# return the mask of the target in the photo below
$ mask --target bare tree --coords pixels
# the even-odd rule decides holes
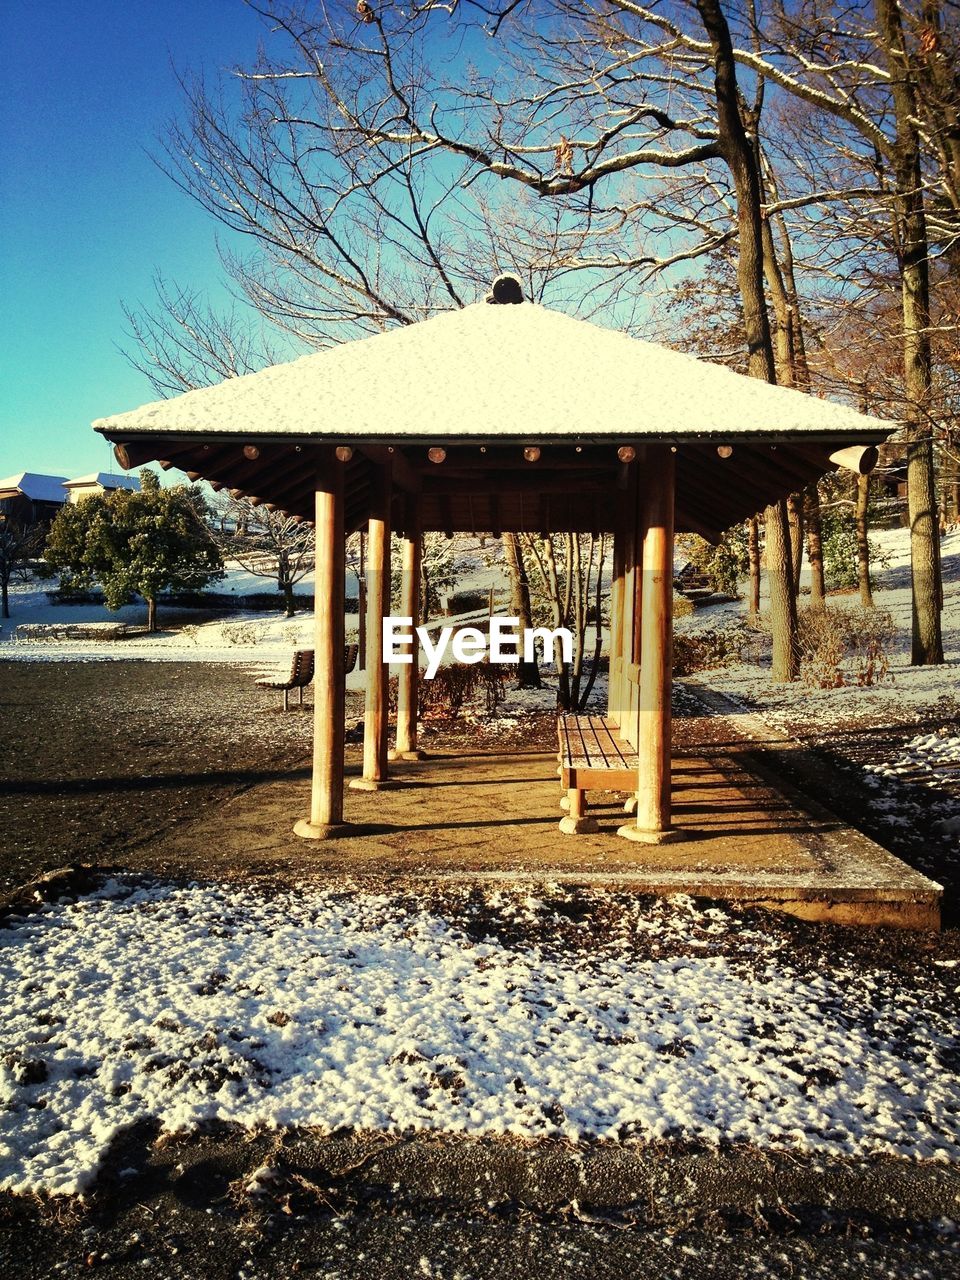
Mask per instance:
[[[47,524],[20,521],[11,516],[0,513],[0,615],[5,619],[10,618],[9,599],[9,585],[18,574],[26,571],[32,561],[41,553],[48,530]]]
[[[573,661],[568,665],[556,652],[555,663],[559,679],[558,702],[566,710],[580,711],[584,709],[592,692],[598,671],[602,642],[602,577],[607,546],[605,537],[571,533],[559,535],[537,536],[525,533],[519,536],[520,545],[531,569],[541,609],[547,614],[543,620],[553,628],[568,628],[573,634]],[[589,673],[584,665],[589,650],[591,659]]]
[[[295,587],[313,568],[315,540],[313,526],[264,504],[255,505],[247,498],[223,497],[219,494],[217,505],[225,517],[214,529],[214,537],[225,559],[233,560],[249,573],[272,581],[281,595],[286,616],[293,617],[295,612]]]

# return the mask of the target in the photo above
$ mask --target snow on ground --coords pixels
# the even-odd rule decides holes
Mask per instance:
[[[653,902],[624,897],[619,914],[583,948],[553,945],[559,890],[539,888],[553,900],[549,907],[522,887],[491,893],[482,910],[465,896],[457,910],[426,910],[416,898],[299,886],[270,898],[246,887],[146,884],[128,880],[10,921],[0,953],[0,1188],[73,1194],[89,1186],[114,1134],[140,1119],[154,1118],[165,1131],[185,1131],[209,1119],[248,1127],[309,1126],[567,1138],[723,1140],[833,1155],[884,1153],[953,1161],[960,1141],[960,1104],[955,1017],[943,995],[953,971],[903,978],[871,971],[838,953],[830,966],[804,974],[792,966],[787,943],[717,909],[701,909],[685,898]],[[522,927],[538,919],[541,933],[526,941]]]
[[[831,728],[846,728],[855,720],[877,724],[902,720],[905,713],[920,713],[935,706],[940,699],[960,701],[960,529],[945,535],[941,545],[944,582],[943,626],[945,665],[934,667],[910,667],[911,603],[908,530],[897,528],[870,534],[887,564],[874,570],[876,608],[891,613],[896,629],[888,675],[881,684],[865,687],[850,685],[828,689],[815,688],[801,682],[783,686],[769,682],[769,639],[757,633],[748,633],[744,620],[745,600],[698,609],[692,617],[677,619],[677,631],[690,633],[731,627],[743,629],[745,637],[745,662],[702,672],[697,682],[713,687],[748,706],[759,708],[765,720],[777,727],[801,724],[829,733]],[[829,609],[858,609],[857,594],[828,596]]]

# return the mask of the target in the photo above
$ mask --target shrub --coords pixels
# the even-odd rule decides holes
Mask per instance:
[[[735,597],[739,596],[739,581],[749,570],[746,528],[742,524],[727,530],[715,546],[696,534],[679,535],[678,543],[694,570],[707,576],[714,591]]]
[[[262,643],[267,638],[267,627],[263,624],[250,621],[239,621],[235,622],[222,624],[221,633],[224,642],[233,645],[253,645]]]
[[[851,685],[864,687],[881,683],[889,673],[889,646],[895,634],[895,626],[892,616],[885,611],[856,609],[833,609],[803,612],[798,621],[798,640],[800,648],[800,675],[805,684],[819,688],[833,688]]]
[[[505,672],[510,669],[500,665],[482,662],[473,664],[458,664],[441,667],[432,680],[421,679],[419,697],[420,710],[425,719],[460,716],[465,704],[483,696],[486,712],[492,712],[505,698]]]
[[[731,664],[740,659],[747,637],[741,628],[723,628],[692,633],[680,633],[674,636],[673,651],[673,670],[675,675],[682,676]]]

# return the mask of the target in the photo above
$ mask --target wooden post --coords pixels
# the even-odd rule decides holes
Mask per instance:
[[[612,559],[612,573],[610,603],[610,627],[607,712],[609,718],[618,726],[621,721],[620,681],[623,658],[623,629],[624,613],[623,606],[624,584],[624,492],[618,491]]]
[[[366,585],[366,642],[364,743],[362,776],[350,780],[350,788],[360,790],[378,790],[389,784],[387,758],[389,670],[383,659],[383,619],[390,613],[391,579],[390,536],[391,471],[389,462],[378,467],[372,485],[372,508],[368,523]]]
[[[317,477],[315,499],[315,618],[314,737],[310,817],[296,822],[294,833],[306,839],[327,839],[350,833],[352,826],[343,822],[344,707],[345,689],[344,652],[345,562],[343,465],[336,460],[331,452]]]
[[[617,696],[619,712],[618,722],[620,737],[635,747],[634,718],[635,709],[632,705],[632,687],[628,679],[629,666],[636,660],[634,652],[639,594],[639,578],[636,529],[637,466],[631,469],[625,497],[623,517],[623,581],[621,591],[621,607],[620,638],[621,660]]]
[[[645,471],[641,484],[640,503],[643,538],[642,557],[641,655],[640,659],[637,820],[620,828],[619,834],[635,841],[657,844],[680,838],[682,834],[671,828],[671,708],[675,458],[669,446],[648,447]]]
[[[424,758],[424,753],[417,748],[419,645],[415,629],[420,623],[420,589],[422,544],[416,500],[411,495],[406,502],[404,535],[402,543],[400,615],[411,619],[412,642],[404,648],[411,656],[411,663],[399,667],[398,686],[396,741],[395,749],[389,753],[390,760],[414,760]]]

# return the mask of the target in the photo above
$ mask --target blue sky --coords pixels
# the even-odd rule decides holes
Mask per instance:
[[[173,68],[214,71],[251,58],[261,31],[260,21],[238,0],[43,0],[42,4],[6,6],[1,40],[4,71],[0,117],[0,277],[4,294],[0,324],[0,477],[24,470],[73,475],[114,466],[109,446],[90,430],[91,419],[156,398],[148,382],[127,364],[115,345],[123,340],[122,301],[150,300],[153,270],[162,268],[167,278],[211,290],[214,300],[223,295],[215,249],[215,224],[161,173],[150,158],[165,121],[178,111],[179,95]]]

